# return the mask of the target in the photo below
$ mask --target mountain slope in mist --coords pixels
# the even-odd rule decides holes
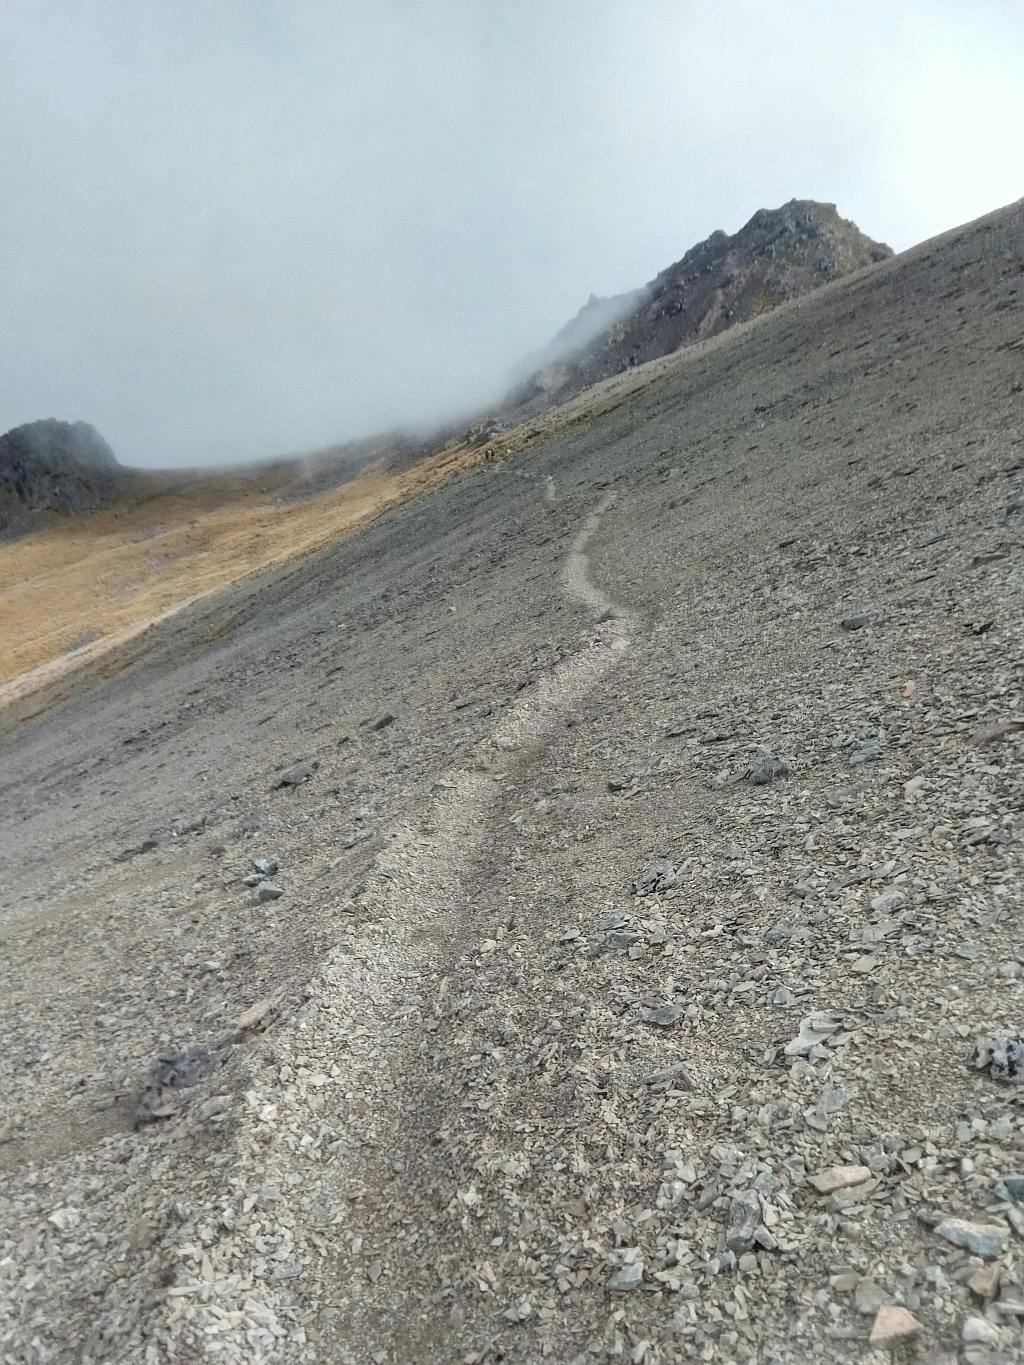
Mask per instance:
[[[891,248],[868,237],[853,223],[840,217],[834,205],[796,198],[776,210],[760,209],[734,236],[717,230],[637,292],[608,299],[592,299],[554,340],[534,373],[509,395],[512,406],[536,406],[553,399],[559,401],[600,380],[713,335],[848,273],[892,255]]]
[[[36,532],[0,548],[0,570],[20,587],[19,597],[0,607],[0,704],[84,666],[188,602],[338,536],[447,475],[508,454],[564,423],[622,401],[628,390],[653,378],[639,362],[662,357],[890,253],[839,217],[833,206],[794,200],[778,211],[761,210],[733,237],[715,233],[641,290],[608,298],[592,297],[532,364],[533,377],[477,426],[415,436],[393,433],[307,455],[227,470],[139,471],[119,465],[103,441],[88,425],[47,421],[16,429],[0,440],[0,529]]]
[[[547,346],[525,358],[517,367],[516,382],[527,382],[536,375],[574,357],[638,307],[646,297],[646,287],[611,296],[600,296],[593,293],[572,319],[564,325]]]

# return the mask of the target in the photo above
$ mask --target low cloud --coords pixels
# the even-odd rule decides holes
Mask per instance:
[[[543,347],[593,291],[606,295],[639,285],[717,226],[734,232],[756,208],[799,196],[832,200],[867,232],[900,248],[1019,196],[1019,150],[1024,140],[1024,11],[1009,2],[795,5],[525,0],[515,6],[482,0],[380,0],[376,3],[111,0],[99,7],[60,2],[7,6],[0,64],[0,317],[4,331],[0,429],[46,416],[93,421],[126,463],[214,464],[308,449],[383,428],[444,419],[499,394],[520,356]]]

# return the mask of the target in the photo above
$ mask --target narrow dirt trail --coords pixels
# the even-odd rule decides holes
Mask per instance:
[[[513,704],[489,737],[475,748],[470,765],[438,779],[432,804],[422,818],[396,827],[358,897],[358,926],[327,959],[296,1019],[272,1035],[273,1065],[257,1075],[245,1098],[248,1111],[237,1129],[237,1190],[251,1191],[251,1182],[285,1193],[257,1250],[229,1232],[183,1270],[178,1293],[170,1297],[169,1331],[197,1354],[251,1361],[291,1343],[297,1361],[325,1358],[296,1329],[290,1279],[301,1276],[308,1297],[304,1316],[330,1308],[346,1324],[332,1351],[373,1335],[378,1324],[361,1267],[355,1284],[334,1239],[333,1229],[357,1255],[370,1230],[359,1231],[361,1205],[380,1182],[379,1158],[397,1145],[417,1083],[415,1057],[411,1066],[400,1023],[428,1009],[430,992],[446,988],[445,966],[456,959],[467,901],[466,874],[480,856],[490,818],[521,770],[539,755],[554,727],[575,710],[629,648],[635,616],[592,583],[588,549],[615,497],[606,494],[575,537],[560,572],[564,593],[596,619],[580,648]],[[230,1312],[246,1284],[254,1285],[244,1313]],[[416,1339],[415,1324],[402,1325],[403,1340]],[[267,1257],[279,1268],[265,1273]],[[496,932],[501,909],[493,907]]]
[[[587,517],[582,528],[575,538],[562,572],[563,589],[568,597],[586,607],[600,617],[617,618],[626,623],[629,619],[629,613],[614,603],[590,578],[590,567],[587,547],[599,529],[602,517],[615,503],[615,493],[607,493],[593,512]]]

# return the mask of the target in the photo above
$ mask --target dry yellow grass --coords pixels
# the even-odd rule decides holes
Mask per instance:
[[[280,487],[264,492],[254,477],[213,481],[190,492],[158,494],[139,504],[123,504],[82,517],[61,519],[36,532],[0,546],[0,580],[8,586],[0,603],[0,706],[22,696],[132,637],[172,612],[251,573],[313,549],[367,521],[387,507],[485,458],[488,452],[457,447],[425,459],[410,470],[396,472],[372,466],[339,487],[306,499],[279,501]]]
[[[0,545],[0,579],[7,587],[0,601],[0,707],[24,696],[106,652],[192,602],[258,570],[308,552],[371,519],[387,508],[485,460],[505,458],[538,436],[612,407],[665,370],[663,360],[618,376],[519,429],[508,431],[480,448],[454,444],[404,470],[389,470],[379,461],[337,487],[310,497],[296,497],[302,481],[279,466],[269,473],[223,474],[138,498],[82,517],[57,519],[43,529]]]

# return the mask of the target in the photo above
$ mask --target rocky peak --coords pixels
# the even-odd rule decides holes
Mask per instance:
[[[47,511],[76,512],[97,505],[115,492],[124,472],[109,446],[92,425],[81,421],[71,423],[54,419],[45,419],[14,428],[0,438],[0,531],[15,527],[35,512]]]
[[[759,209],[735,235],[718,229],[635,293],[608,300],[591,300],[553,342],[546,364],[540,365],[511,397],[516,405],[537,406],[562,399],[602,379],[715,334],[848,273],[889,257],[891,248],[866,236],[855,224],[840,217],[834,204],[794,199],[776,209]],[[602,306],[619,305],[610,321],[600,315]]]

